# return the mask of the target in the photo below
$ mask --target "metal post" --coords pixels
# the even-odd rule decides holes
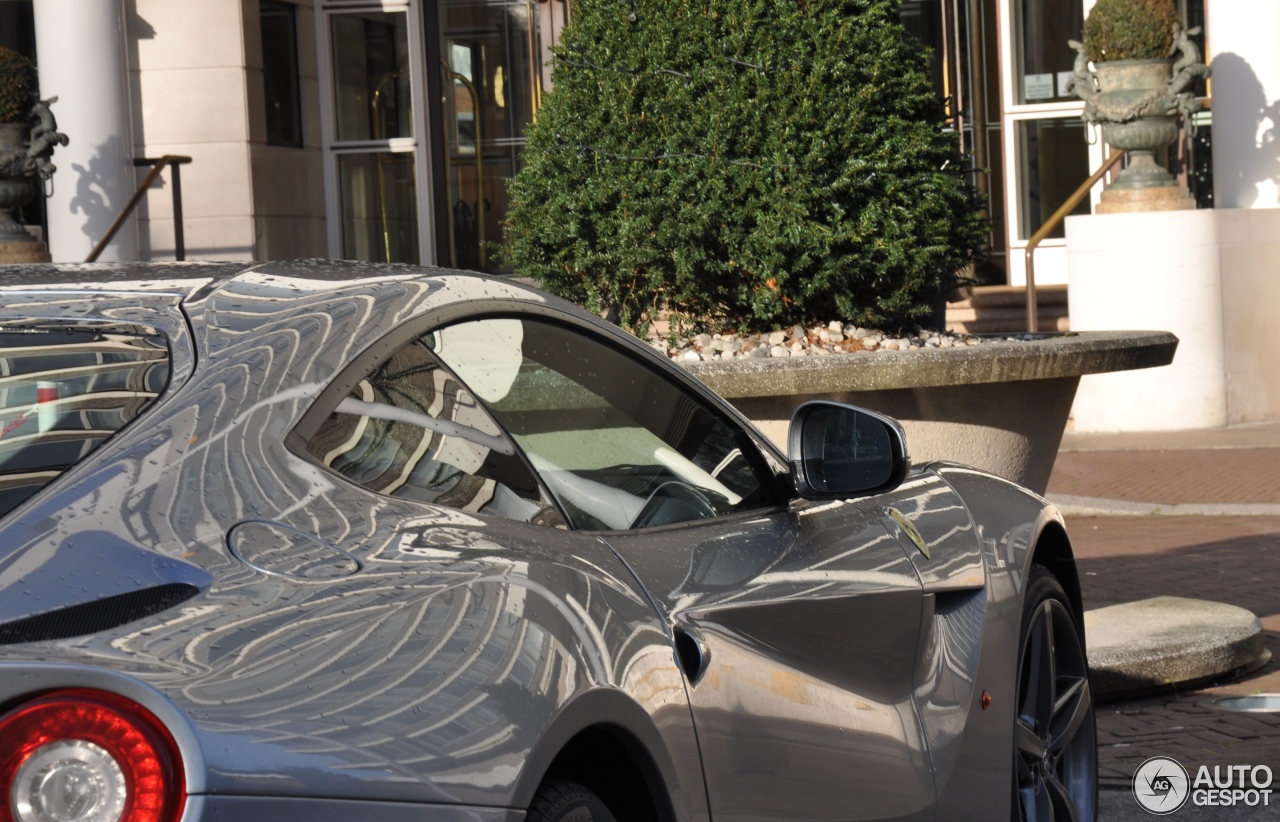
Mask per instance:
[[[180,175],[181,161],[175,161],[171,158],[170,162],[172,181],[172,189],[174,224],[175,256],[176,261],[185,261],[184,227]]]
[[[185,256],[181,223],[182,219],[180,197],[180,184],[178,180],[178,164],[192,162],[190,157],[175,155],[165,155],[157,159],[146,158],[134,159],[133,166],[153,166],[106,234],[93,249],[84,262],[94,262],[110,242],[151,185],[167,165],[173,169],[175,205],[175,230],[176,258],[181,261]]]

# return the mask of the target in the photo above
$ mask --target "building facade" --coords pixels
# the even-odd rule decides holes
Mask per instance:
[[[519,170],[524,131],[551,85],[549,49],[571,14],[566,0],[53,0],[0,0],[0,43],[31,52],[40,64],[42,97],[59,96],[53,110],[73,143],[56,156],[59,171],[43,217],[54,260],[79,260],[98,241],[146,172],[133,162],[170,153],[193,158],[182,170],[185,245],[188,258],[271,259],[310,256],[440,264],[497,271],[492,249],[500,243],[508,180]],[[1083,104],[1066,94],[1065,82],[1075,56],[1066,41],[1077,37],[1092,0],[904,0],[901,17],[909,30],[933,48],[931,72],[946,114],[978,171],[973,178],[989,194],[991,261],[977,273],[982,284],[1022,284],[1026,240],[1106,156],[1106,148],[1079,117]],[[173,210],[167,182],[154,188],[103,258],[165,259],[174,256]],[[1201,207],[1213,206],[1210,112],[1203,114],[1197,136],[1172,148],[1168,164],[1190,183]],[[1189,25],[1207,26],[1206,3],[1228,20],[1254,18],[1249,0],[1178,0]],[[1066,245],[1061,228],[1037,252],[1037,280],[1066,283]],[[1260,112],[1276,105],[1275,77],[1264,79]],[[1212,26],[1199,41],[1214,55]]]

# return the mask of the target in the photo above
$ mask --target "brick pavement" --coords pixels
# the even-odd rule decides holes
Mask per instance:
[[[1067,526],[1076,551],[1085,594],[1168,595],[1207,599],[1245,607],[1262,618],[1273,660],[1263,668],[1239,680],[1177,693],[1098,706],[1100,777],[1104,788],[1128,788],[1133,770],[1144,760],[1155,755],[1172,755],[1191,770],[1201,764],[1267,764],[1280,776],[1280,714],[1237,714],[1207,706],[1208,701],[1221,695],[1280,691],[1280,525],[1280,517],[1069,517]]]
[[[1080,451],[1059,453],[1048,487],[1048,493],[1155,503],[1280,503],[1280,447],[1192,450]]]

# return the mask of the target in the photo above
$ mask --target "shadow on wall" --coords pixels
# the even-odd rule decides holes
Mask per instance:
[[[109,202],[107,192],[118,187],[121,162],[126,162],[129,155],[118,137],[112,137],[97,147],[87,167],[72,163],[71,169],[75,177],[76,193],[69,203],[72,214],[82,214],[84,219],[80,230],[88,238],[90,248],[104,236],[127,201]]]
[[[1238,54],[1228,52],[1215,56],[1212,62],[1214,96],[1213,113],[1215,124],[1238,123],[1248,125],[1237,129],[1214,128],[1214,176],[1220,182],[1216,189],[1226,192],[1240,192],[1240,202],[1219,202],[1220,207],[1249,208],[1259,197],[1259,184],[1271,183],[1280,188],[1280,99],[1268,105],[1263,86],[1247,61]],[[1268,122],[1270,126],[1259,132]]]

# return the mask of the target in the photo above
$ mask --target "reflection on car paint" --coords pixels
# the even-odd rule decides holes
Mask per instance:
[[[598,538],[375,493],[287,450],[284,441],[326,386],[361,352],[375,349],[388,329],[446,306],[482,309],[493,298],[552,303],[518,285],[453,274],[420,280],[421,271],[316,262],[267,265],[229,280],[237,266],[189,266],[164,289],[128,294],[68,292],[64,301],[6,291],[2,317],[95,318],[154,326],[166,334],[172,354],[172,387],[141,426],[127,429],[5,521],[0,546],[0,610],[0,620],[173,579],[190,579],[203,593],[168,611],[101,634],[0,648],[6,668],[0,699],[22,694],[24,675],[51,660],[126,673],[185,712],[207,765],[196,778],[208,794],[307,797],[521,807],[556,750],[544,747],[550,726],[566,733],[603,715],[630,728],[651,755],[680,819],[707,819],[704,764],[717,816],[991,818],[1008,810],[1008,773],[990,766],[991,752],[1008,748],[1008,711],[973,709],[983,688],[1006,706],[1016,652],[1018,592],[1036,530],[1048,515],[1041,501],[995,479],[947,466],[921,472],[885,501],[904,513],[929,542],[931,561],[902,541],[874,501],[803,506]],[[241,563],[227,546],[263,556],[279,548],[281,532],[343,548],[363,567],[350,577],[290,579]],[[671,625],[698,632],[711,651],[711,665],[695,686],[687,683],[673,657]],[[154,564],[107,563],[123,543]],[[180,296],[199,292],[187,306],[195,340],[177,307]],[[85,570],[74,586],[62,581],[69,567]]]

